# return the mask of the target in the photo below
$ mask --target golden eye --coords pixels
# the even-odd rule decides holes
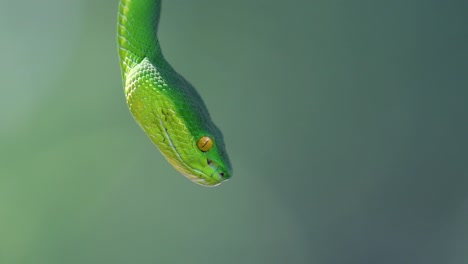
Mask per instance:
[[[213,146],[213,141],[210,137],[204,136],[200,138],[197,143],[197,146],[201,151],[206,152],[210,150]]]

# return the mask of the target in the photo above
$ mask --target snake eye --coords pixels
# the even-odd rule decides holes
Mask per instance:
[[[210,137],[204,136],[200,138],[197,143],[197,146],[201,151],[206,152],[210,150],[213,146],[213,141]]]

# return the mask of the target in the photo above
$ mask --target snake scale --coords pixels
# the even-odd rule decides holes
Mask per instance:
[[[222,133],[213,122],[202,99],[193,86],[172,68],[163,56],[157,36],[157,31],[161,8],[161,0],[121,0],[119,5],[117,35],[118,51],[125,94],[128,107],[135,120],[168,161],[180,172],[195,183],[206,186],[215,186],[230,178],[232,174],[232,168],[226,152]]]

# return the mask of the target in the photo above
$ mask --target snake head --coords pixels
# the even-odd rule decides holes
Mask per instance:
[[[198,184],[206,186],[215,186],[230,178],[232,174],[231,166],[226,152],[222,133],[214,124],[201,98],[192,86],[179,75],[168,68],[158,68],[146,58],[130,72],[126,79],[126,98],[130,111],[137,122],[169,162],[186,177]]]
[[[177,147],[172,150],[178,151],[176,156],[172,155],[173,151],[166,154],[162,151],[162,152],[170,163],[187,178],[198,184],[205,186],[217,186],[222,182],[227,180],[232,176],[232,171],[229,160],[225,151],[224,144],[221,137],[216,140],[214,135],[209,135],[205,132],[203,136],[193,137],[193,143],[191,147],[177,150]]]

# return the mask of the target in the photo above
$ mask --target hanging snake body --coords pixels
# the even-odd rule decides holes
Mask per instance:
[[[134,118],[151,140],[174,167],[189,179],[199,184],[207,186],[214,186],[231,177],[232,169],[225,148],[222,134],[212,121],[207,109],[200,96],[191,84],[173,69],[163,56],[157,36],[157,30],[161,5],[161,0],[121,0],[119,5],[118,24],[118,50],[123,81],[127,104]]]

